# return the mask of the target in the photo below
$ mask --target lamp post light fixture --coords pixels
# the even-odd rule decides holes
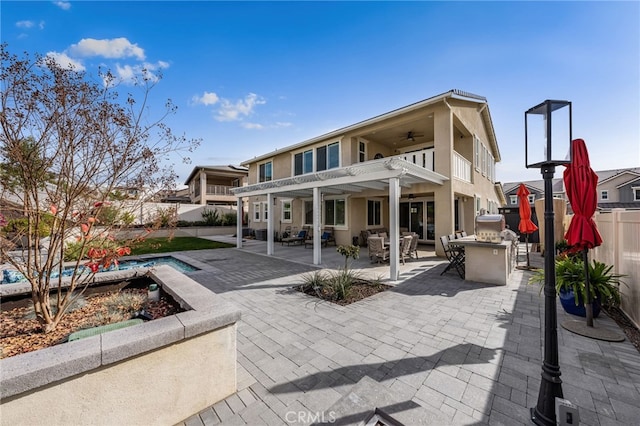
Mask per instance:
[[[552,182],[557,165],[568,164],[572,161],[570,148],[572,139],[571,120],[571,101],[547,100],[525,112],[525,160],[527,168],[540,168],[544,181],[544,198],[545,202],[544,221],[545,228],[544,235],[545,246],[544,251],[544,274],[545,278],[544,291],[545,299],[544,358],[542,366],[542,378],[536,407],[531,408],[531,418],[534,423],[540,425],[556,425],[555,398],[563,398],[561,374],[559,364],[557,326],[554,227],[553,194]]]

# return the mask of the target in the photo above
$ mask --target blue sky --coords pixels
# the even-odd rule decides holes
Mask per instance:
[[[504,183],[542,178],[539,170],[524,167],[524,111],[546,99],[561,99],[573,102],[573,137],[585,139],[595,171],[640,166],[640,2],[246,2],[182,1],[17,2],[1,1],[1,41],[8,43],[10,52],[52,54],[95,73],[98,65],[107,65],[125,80],[144,67],[164,74],[151,96],[157,112],[168,97],[178,106],[178,113],[167,121],[174,132],[203,140],[188,166],[175,159],[180,185],[194,166],[236,164],[249,159],[456,88],[487,97],[503,161],[497,165],[497,178]]]

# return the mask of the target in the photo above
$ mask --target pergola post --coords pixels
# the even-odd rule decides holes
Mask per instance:
[[[319,187],[313,187],[313,227],[312,231],[313,241],[313,263],[317,265],[321,264],[321,236],[320,232],[321,222],[321,195]]]
[[[272,209],[273,203],[274,198],[272,193],[267,193],[267,206],[266,210],[267,218],[267,255],[273,255],[274,249],[274,243],[273,220],[273,213]]]
[[[242,245],[242,240],[243,236],[242,234],[243,230],[242,225],[243,227],[242,219],[243,221],[243,204],[242,197],[237,197],[237,209],[236,242],[236,247],[241,249]]]
[[[389,179],[389,212],[390,262],[390,280],[397,281],[399,277],[399,210],[400,188],[400,182],[399,178],[395,177]]]

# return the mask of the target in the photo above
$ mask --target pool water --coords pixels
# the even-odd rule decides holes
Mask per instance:
[[[170,256],[155,257],[140,259],[131,259],[119,261],[118,266],[112,265],[108,268],[100,268],[99,272],[103,272],[121,270],[128,270],[138,268],[144,268],[161,265],[168,265],[183,273],[197,271],[197,268],[174,257]],[[18,283],[25,280],[22,274],[14,270],[6,269],[2,271],[2,278],[0,284]],[[73,268],[64,268],[62,272],[62,276],[71,276],[73,273]],[[60,275],[54,271],[51,278],[56,278]],[[88,268],[81,266],[80,268],[89,272]]]

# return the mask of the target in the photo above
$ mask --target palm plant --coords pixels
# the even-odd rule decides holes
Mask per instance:
[[[589,273],[591,300],[598,300],[602,306],[618,306],[620,303],[620,285],[625,283],[621,280],[625,275],[613,273],[613,265],[608,265],[596,260],[589,264]],[[557,258],[555,262],[556,278],[556,293],[572,291],[574,295],[575,305],[579,305],[581,301],[588,300],[587,296],[585,280],[585,270],[583,261],[580,257],[563,255]],[[531,277],[530,282],[544,284],[544,270],[539,270]]]

